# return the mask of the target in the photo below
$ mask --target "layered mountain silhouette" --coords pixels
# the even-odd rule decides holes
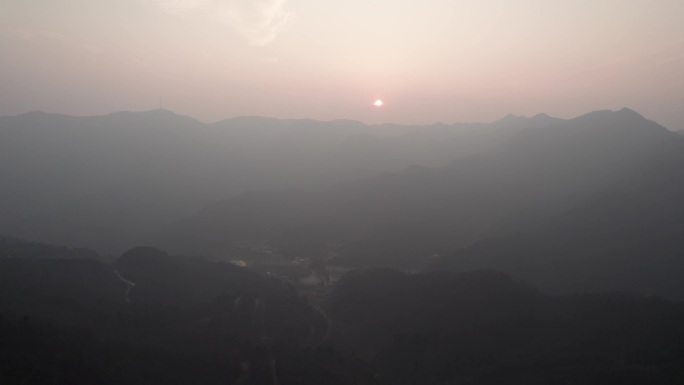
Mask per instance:
[[[565,121],[542,114],[532,117],[509,116],[490,124],[414,126],[368,126],[351,121],[282,120],[248,117],[207,124],[163,110],[82,118],[36,113],[1,119],[3,192],[1,234],[110,251],[142,243],[185,254],[231,259],[257,255],[265,249],[287,258],[310,258],[326,264],[352,267],[383,266],[411,269],[468,270],[478,268],[499,268],[548,290],[623,289],[679,296],[684,289],[677,279],[680,268],[681,169],[684,139],[629,109],[595,112]],[[218,200],[192,215],[193,208]]]
[[[164,110],[83,118],[37,113],[0,119],[0,245],[0,383],[79,383],[336,384],[531,384],[568,383],[675,384],[684,381],[684,283],[684,166],[684,138],[629,109],[593,112],[573,119],[509,116],[489,124],[413,126],[368,126],[352,121],[279,120],[246,116],[209,125]]]
[[[208,124],[164,110],[143,112],[119,112],[105,116],[79,117],[34,112],[12,117],[0,117],[0,234],[66,245],[92,248],[116,255],[135,245],[149,233],[157,232],[160,227],[188,215],[208,204],[246,191],[291,188],[305,189],[325,186],[345,180],[369,177],[384,172],[400,170],[411,165],[436,166],[495,147],[520,129],[503,124],[484,125],[476,124],[417,126],[367,126],[355,121],[282,120],[254,117],[243,117]]]
[[[462,271],[479,268],[502,269],[548,290],[574,291],[579,290],[595,291],[618,290],[669,296],[681,299],[684,294],[684,285],[681,278],[684,273],[684,249],[681,240],[684,235],[684,205],[681,198],[684,193],[684,152],[677,149],[670,152],[663,152],[646,162],[633,168],[630,178],[622,180],[587,198],[583,204],[556,216],[522,228],[506,236],[487,239],[436,261],[430,268]]]
[[[682,138],[628,108],[618,111],[599,111],[568,120],[555,119],[542,115],[531,118],[507,117],[493,124],[513,124],[525,128],[501,145],[438,168],[410,167],[401,172],[310,191],[276,191],[245,194],[205,208],[195,216],[171,226],[156,242],[172,249],[217,256],[236,254],[235,244],[273,244],[286,255],[327,260],[327,263],[351,266],[381,266],[467,270],[475,268],[500,268],[547,288],[576,289],[590,283],[606,289],[632,289],[655,293],[684,293],[676,282],[672,263],[680,265],[675,256],[682,251],[676,239],[681,236],[678,222],[684,205],[679,198],[684,149]],[[673,271],[668,282],[642,282],[630,287],[628,277],[649,263],[657,265],[657,271]],[[491,255],[493,238],[501,238],[531,246],[535,252],[517,251],[504,243]],[[528,258],[537,258],[540,264],[529,266]],[[622,261],[627,249],[630,262]],[[588,261],[599,267],[594,271]],[[555,263],[560,258],[568,263]]]

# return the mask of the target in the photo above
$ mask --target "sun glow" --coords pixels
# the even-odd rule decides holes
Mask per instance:
[[[384,104],[385,103],[381,100],[380,99],[376,100],[373,104],[374,106],[378,108],[383,106]]]

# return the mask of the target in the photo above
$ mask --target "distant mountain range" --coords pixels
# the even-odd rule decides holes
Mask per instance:
[[[208,125],[168,111],[120,113],[99,117],[72,117],[40,113],[0,118],[1,234],[116,253],[139,244],[155,245],[172,252],[222,259],[252,258],[274,253],[289,258],[309,258],[320,264],[352,267],[385,266],[407,269],[468,270],[482,268],[501,269],[547,290],[631,290],[684,298],[684,286],[678,278],[684,273],[683,225],[684,209],[684,138],[628,109],[617,111],[597,111],[572,119],[556,119],[543,114],[528,118],[510,115],[494,123],[420,126],[368,126],[352,121],[280,120],[245,116]]]
[[[504,143],[439,168],[412,167],[399,172],[311,191],[275,191],[245,194],[208,207],[169,228],[152,241],[173,250],[216,256],[240,254],[235,245],[270,244],[287,256],[320,259],[325,263],[359,267],[376,266],[462,270],[496,267],[549,290],[573,290],[589,288],[633,290],[684,297],[684,287],[677,278],[684,274],[684,245],[677,239],[684,239],[680,218],[684,217],[683,185],[684,139],[629,109],[617,111],[599,111],[568,120],[553,119],[542,115],[531,118],[508,117],[493,125],[524,127]],[[667,279],[656,279],[666,273]]]
[[[117,254],[136,245],[149,233],[157,232],[160,227],[190,214],[205,205],[250,190],[294,188],[303,189],[325,186],[345,180],[368,177],[384,172],[400,170],[410,165],[437,166],[496,146],[521,129],[514,124],[405,126],[387,125],[369,126],[353,121],[280,120],[256,117],[244,117],[208,124],[164,110],[142,112],[120,112],[105,116],[79,117],[34,112],[12,117],[0,117],[0,234],[61,244],[90,247],[102,252]]]

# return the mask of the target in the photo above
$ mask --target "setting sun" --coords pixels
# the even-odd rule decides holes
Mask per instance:
[[[382,107],[384,104],[382,100],[379,99],[374,102],[374,106],[380,108],[378,107]]]

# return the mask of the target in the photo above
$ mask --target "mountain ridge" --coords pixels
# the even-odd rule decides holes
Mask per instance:
[[[192,116],[178,113],[172,110],[163,108],[159,109],[141,110],[121,110],[103,114],[87,115],[76,115],[54,112],[47,112],[40,110],[34,110],[12,115],[1,115],[0,119],[5,118],[30,117],[58,117],[81,118],[98,118],[112,116],[174,116],[184,118],[188,118],[207,125],[217,125],[226,122],[245,120],[278,121],[285,122],[308,121],[320,123],[342,123],[359,124],[367,126],[402,126],[417,127],[440,126],[448,126],[474,124],[491,124],[509,121],[564,121],[571,120],[593,115],[598,115],[606,113],[620,113],[636,115],[645,119],[641,114],[630,108],[624,107],[618,110],[597,110],[571,118],[560,118],[551,116],[544,112],[541,112],[531,116],[508,114],[503,117],[490,122],[459,122],[457,121],[449,123],[439,122],[419,124],[393,123],[389,122],[368,124],[358,120],[340,118],[323,120],[308,118],[281,118],[258,115],[242,115],[206,122]]]
[[[684,149],[684,141],[661,126],[629,110],[586,114],[578,119],[525,128],[506,142],[485,152],[457,160],[448,165],[436,168],[410,168],[405,171],[339,185],[320,191],[282,194],[272,191],[264,195],[243,196],[237,200],[227,200],[214,206],[173,231],[171,238],[186,245],[203,245],[199,253],[231,253],[230,249],[212,249],[213,236],[225,246],[240,238],[237,234],[249,234],[249,242],[276,242],[285,250],[299,249],[305,256],[324,259],[329,245],[346,244],[331,263],[340,263],[351,266],[384,266],[413,268],[451,249],[458,249],[489,235],[515,231],[518,227],[557,215],[582,205],[587,199],[617,183],[645,174],[640,170],[654,165],[658,157],[670,159]],[[329,229],[317,237],[302,237],[306,228]],[[203,234],[195,242],[192,233]],[[192,220],[200,227],[192,231]],[[249,222],[249,229],[240,225]]]
[[[369,126],[356,121],[338,120],[327,122],[240,117],[209,124],[168,110],[151,110],[138,112],[119,112],[101,116],[76,117],[35,111],[13,117],[0,117],[0,164],[3,190],[0,203],[0,232],[22,238],[72,246],[94,248],[101,252],[116,254],[136,245],[147,234],[187,215],[205,205],[248,190],[314,188],[388,172],[396,172],[413,165],[436,166],[495,147],[520,129],[478,124],[419,126]]]

